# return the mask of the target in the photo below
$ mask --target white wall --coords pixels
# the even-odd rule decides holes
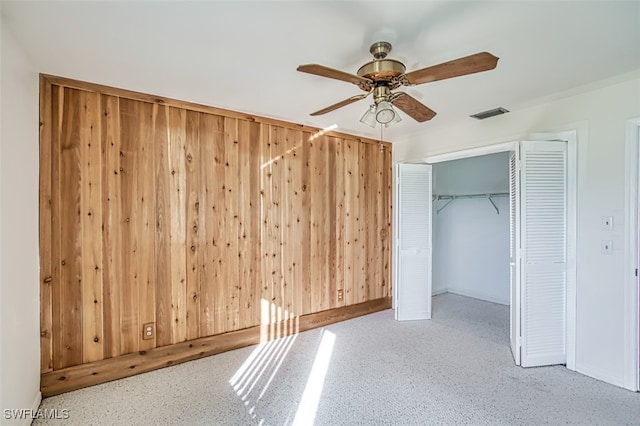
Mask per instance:
[[[1,272],[2,270],[3,248],[1,243],[0,246],[0,410],[4,408],[3,390],[2,383],[4,366],[3,359],[3,322],[3,302],[5,299],[3,296],[3,288],[4,280]],[[3,93],[1,80],[2,80],[3,69],[1,68],[2,59],[0,56],[0,242],[3,241],[3,221],[2,208],[3,204],[2,189],[4,181],[2,171],[3,169],[2,164],[3,153],[1,128],[2,130],[2,105]],[[0,54],[2,50],[1,42],[4,37],[2,37],[2,21],[0,18]],[[0,13],[2,8],[2,4],[0,1]]]
[[[5,419],[5,409],[37,409],[40,397],[39,274],[38,237],[38,166],[38,75],[5,25],[1,23],[1,51],[0,174],[0,376],[0,424],[30,424],[29,420],[15,421]]]
[[[640,117],[640,72],[634,72],[566,96],[547,100],[527,107],[519,108],[505,105],[512,113],[482,121],[465,118],[454,123],[430,124],[425,133],[394,143],[394,160],[417,160],[427,156],[525,138],[530,132],[577,130],[577,181],[577,303],[576,370],[622,387],[626,375],[632,374],[624,369],[625,341],[624,334],[625,322],[625,277],[632,272],[624,270],[624,236],[628,229],[624,221],[625,123],[629,118]],[[602,231],[600,224],[602,216],[614,216],[614,232]],[[613,255],[603,254],[599,248],[604,239],[613,239]]]
[[[448,201],[444,200],[434,202],[433,227],[433,293],[450,292],[502,304],[509,304],[509,197],[497,197],[493,199],[499,210],[499,215],[488,199],[457,199],[442,209],[440,213],[435,212]],[[487,193],[501,193],[509,191],[509,178],[508,153],[495,154],[438,163],[433,166],[434,180],[433,193],[439,195],[457,195]]]

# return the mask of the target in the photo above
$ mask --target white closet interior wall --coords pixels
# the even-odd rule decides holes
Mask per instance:
[[[504,196],[491,197],[496,207],[486,198],[457,198],[444,207],[449,200],[435,200],[433,207],[433,295],[448,292],[502,304],[509,305],[509,198]],[[433,196],[509,193],[509,154],[506,152],[438,163],[433,165]]]

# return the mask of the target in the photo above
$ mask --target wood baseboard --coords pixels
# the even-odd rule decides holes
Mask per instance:
[[[259,343],[263,340],[271,340],[282,337],[391,308],[391,298],[384,298],[306,315],[284,322],[267,326],[258,326],[148,350],[45,373],[41,375],[41,390],[43,398],[107,382],[209,356]]]

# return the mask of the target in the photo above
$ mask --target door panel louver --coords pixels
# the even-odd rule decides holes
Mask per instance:
[[[423,249],[430,246],[430,239],[431,227],[430,218],[425,217],[425,212],[427,212],[431,205],[431,178],[430,173],[425,173],[424,166],[422,169],[414,170],[407,170],[401,169],[402,192],[401,203],[399,207],[402,213],[402,219],[400,223],[400,235],[401,249]],[[402,165],[405,166],[415,166],[413,165]]]
[[[522,305],[521,309],[522,353],[522,366],[530,366],[560,364],[566,362],[566,231],[567,227],[566,162],[566,144],[561,142],[522,142],[521,222],[522,226]]]
[[[527,195],[525,201],[527,213],[526,220],[527,262],[531,263],[550,262],[565,262],[566,246],[566,166],[566,160],[564,151],[542,152],[531,151],[526,153],[525,190]]]
[[[563,269],[555,272],[529,272],[526,277],[524,299],[527,306],[523,323],[525,324],[525,335],[528,336],[526,352],[529,357],[536,358],[546,357],[550,353],[565,353],[565,337],[563,332],[558,332],[565,329],[565,275]]]

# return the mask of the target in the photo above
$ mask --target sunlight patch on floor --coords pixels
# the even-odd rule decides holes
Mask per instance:
[[[229,381],[229,383],[236,392],[236,393],[247,406],[250,401],[256,402],[262,398],[278,371],[297,337],[297,335],[291,335],[283,338],[267,342],[260,343]],[[261,390],[257,396],[253,392],[256,388]]]
[[[324,330],[320,344],[301,400],[292,425],[312,425],[314,422],[318,406],[322,392],[326,375],[330,362],[336,337],[334,333]]]

